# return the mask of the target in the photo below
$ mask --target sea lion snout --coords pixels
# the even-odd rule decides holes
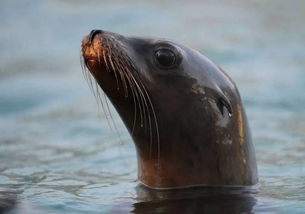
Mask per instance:
[[[103,64],[101,60],[101,57],[103,53],[104,49],[104,43],[102,34],[105,32],[101,30],[96,30],[94,29],[87,35],[83,38],[82,43],[82,51],[84,59],[85,64],[90,68],[93,68],[97,66],[101,66]]]
[[[90,32],[89,37],[89,43],[92,43],[94,39],[94,38],[97,34],[101,34],[104,32],[102,30],[98,30],[94,29]]]
[[[90,33],[83,37],[82,44],[83,47],[86,46],[94,45],[94,40],[98,40],[100,41],[102,37],[102,33],[103,34],[106,32],[102,30],[92,29]],[[100,38],[97,38],[98,37]]]

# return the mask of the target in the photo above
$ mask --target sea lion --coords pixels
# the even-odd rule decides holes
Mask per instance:
[[[136,147],[138,163],[138,180],[147,187],[158,189],[169,189],[196,186],[247,186],[256,184],[258,180],[255,154],[246,116],[238,89],[230,77],[218,66],[199,52],[183,45],[167,40],[124,36],[114,33],[101,30],[92,30],[90,34],[84,37],[82,41],[82,54],[85,66],[91,74],[113,104],[133,138]]]

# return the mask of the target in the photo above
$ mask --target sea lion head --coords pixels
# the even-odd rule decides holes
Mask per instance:
[[[232,80],[222,69],[196,50],[169,40],[134,37],[128,37],[113,33],[100,30],[93,30],[90,34],[84,37],[82,44],[82,53],[85,65],[98,84],[106,94],[118,112],[131,135],[135,143],[138,157],[138,176],[141,183],[153,188],[175,188],[200,185],[205,186],[241,186],[252,185],[257,182],[256,162],[247,121],[237,87]]]

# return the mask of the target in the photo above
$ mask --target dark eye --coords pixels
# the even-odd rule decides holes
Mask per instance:
[[[163,67],[170,67],[174,65],[175,65],[176,61],[176,56],[174,52],[172,50],[168,49],[160,49],[155,52],[155,56],[157,60],[158,63]]]

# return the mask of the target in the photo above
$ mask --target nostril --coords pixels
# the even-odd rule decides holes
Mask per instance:
[[[91,31],[89,37],[89,42],[92,43],[94,39],[94,37],[98,34],[104,32],[101,30],[95,30],[95,29]]]

